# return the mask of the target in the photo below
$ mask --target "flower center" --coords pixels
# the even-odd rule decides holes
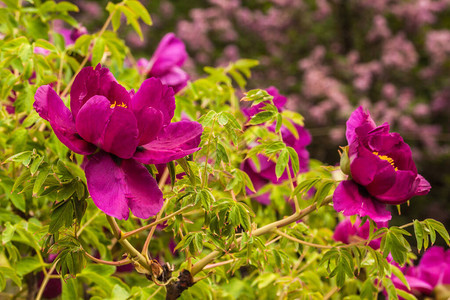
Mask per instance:
[[[398,171],[398,169],[395,165],[394,161],[391,157],[384,155],[379,155],[379,153],[375,151],[375,152],[372,153],[376,155],[379,157],[379,158],[388,162],[394,167],[395,171]]]
[[[115,108],[116,106],[121,107],[127,108],[127,105],[124,103],[117,104],[117,102],[115,102],[111,104],[110,107],[111,108]]]

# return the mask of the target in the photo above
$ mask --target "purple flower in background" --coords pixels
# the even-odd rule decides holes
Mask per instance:
[[[434,246],[426,250],[417,266],[404,267],[400,267],[393,261],[389,262],[400,268],[404,274],[407,281],[411,288],[410,292],[407,288],[397,277],[392,276],[392,281],[396,288],[413,293],[417,296],[424,295],[430,295],[437,285],[450,285],[450,251],[438,246]]]
[[[441,247],[435,246],[428,249],[423,255],[417,268],[418,273],[418,277],[429,284],[434,287],[438,285],[445,284],[450,284],[450,250],[445,250]]]
[[[175,108],[175,101],[172,88],[162,84],[158,78],[151,78],[144,81],[137,92],[129,92],[119,84],[109,70],[98,65],[95,69],[91,67],[84,68],[76,77],[70,93],[70,110],[66,107],[61,99],[49,85],[39,87],[35,95],[34,107],[41,117],[49,122],[60,141],[77,154],[89,155],[85,167],[88,189],[93,200],[97,207],[108,215],[121,219],[128,219],[129,208],[136,217],[147,218],[159,212],[163,202],[162,194],[155,180],[142,164],[154,164],[165,163],[185,156],[199,150],[198,146],[203,129],[199,123],[190,121],[171,123]]]
[[[361,219],[357,218],[354,224],[352,224],[350,219],[346,217],[346,219],[340,222],[336,227],[333,235],[333,239],[342,243],[349,244],[353,242],[357,242],[361,240],[368,240],[370,233],[370,224],[367,220],[361,227]],[[381,238],[375,240],[371,240],[368,245],[374,249],[380,249]],[[378,228],[387,227],[388,223],[386,222],[380,222],[376,224]]]
[[[389,133],[389,127],[387,123],[377,127],[368,113],[364,112],[364,108],[360,107],[352,113],[347,123],[346,137],[349,144],[348,156],[349,155],[351,179],[341,182],[334,193],[333,200],[335,209],[347,216],[358,214],[360,217],[367,216],[378,222],[391,220],[391,213],[385,209],[385,204],[400,204],[405,202],[415,195],[426,195],[431,188],[430,184],[418,173],[412,158],[410,147],[405,143],[400,135],[396,133]]]
[[[181,69],[188,56],[183,42],[172,33],[168,33],[163,37],[151,59],[147,60],[144,58],[139,59],[137,63],[141,73],[145,73],[149,77],[156,77],[160,79],[162,83],[173,88],[174,92],[176,93],[186,86],[189,78],[188,74]]]
[[[241,164],[241,169],[247,173],[252,181],[256,191],[260,189],[265,185],[269,183],[278,184],[288,179],[287,170],[277,179],[275,170],[276,164],[263,155],[259,154],[258,157],[260,167],[259,170],[252,160],[248,159]],[[311,136],[305,128],[297,124],[293,124],[298,134],[298,138],[289,130],[284,125],[280,128],[283,142],[288,146],[294,148],[298,155],[299,159],[300,172],[305,172],[308,170],[309,154],[305,147],[311,143]],[[271,87],[266,90],[267,92],[274,97],[273,101],[278,110],[282,110],[283,107],[287,100],[287,98],[279,94],[277,88]],[[249,118],[260,112],[265,105],[264,102],[249,108],[243,109],[243,113]],[[254,198],[259,202],[266,205],[270,203],[270,193],[265,193]],[[289,161],[289,166],[292,176],[296,175],[293,171],[291,163]],[[271,132],[275,132],[275,125],[273,125],[268,128]],[[250,190],[246,190],[249,194],[253,194]]]

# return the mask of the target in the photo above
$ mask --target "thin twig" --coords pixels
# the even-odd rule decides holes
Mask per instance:
[[[148,259],[148,251],[149,245],[157,226],[153,226],[150,231],[143,246],[143,248],[141,252],[144,256],[145,257]],[[155,221],[159,221],[166,207],[169,202],[167,199],[164,204],[158,214]]]
[[[141,232],[142,231],[149,229],[173,217],[190,208],[194,206],[192,205],[188,205],[173,213],[165,217],[153,222],[152,223],[139,228],[125,233],[122,233],[121,240],[126,239],[133,235],[134,235]]]
[[[313,247],[317,248],[330,249],[334,247],[332,246],[316,244],[301,240],[291,236],[287,234],[280,230],[276,229],[275,232],[281,236],[282,236],[290,240],[304,245]]]
[[[54,261],[52,266],[45,276],[40,288],[36,297],[36,300],[40,300],[47,285],[50,278],[50,277],[56,268],[57,262],[60,260],[58,259]]]
[[[116,266],[120,266],[125,265],[131,263],[131,261],[128,257],[119,261],[107,261],[96,258],[85,251],[84,250],[84,254],[90,259],[100,264],[111,265]]]

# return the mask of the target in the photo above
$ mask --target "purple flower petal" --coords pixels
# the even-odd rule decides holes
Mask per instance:
[[[76,126],[79,133],[84,139],[96,145],[105,151],[116,155],[122,158],[127,159],[132,157],[138,145],[138,137],[139,133],[137,127],[137,121],[132,111],[126,108],[120,107],[111,108],[111,104],[107,98],[103,96],[93,96],[80,110],[76,119]]]
[[[434,287],[439,284],[450,284],[450,251],[438,246],[433,246],[426,251],[422,257],[418,266],[418,272],[419,278],[425,281]]]
[[[49,85],[45,85],[38,88],[35,95],[35,101],[33,106],[40,116],[44,119],[50,122],[50,124],[59,140],[71,150],[79,154],[86,155],[91,154],[96,150],[95,146],[85,141],[78,135],[72,115],[69,109],[64,104],[60,97],[56,93]]]
[[[367,193],[363,187],[351,180],[347,180],[340,183],[336,189],[333,196],[334,209],[339,212],[341,212],[346,216],[357,215],[361,217],[368,216],[376,222],[383,222],[391,219],[391,213],[385,209],[385,205],[375,200]]]
[[[110,71],[106,68],[102,68],[100,64],[98,64],[95,69],[92,67],[86,67],[81,70],[76,77],[71,88],[70,97],[71,100],[70,105],[73,116],[76,118],[78,113],[81,108],[91,97],[95,95],[99,95],[108,96],[113,84],[116,83],[116,80]]]
[[[395,172],[395,181],[391,188],[385,192],[381,194],[374,195],[376,198],[384,203],[392,204],[394,205],[403,203],[413,197],[416,190],[419,184],[420,180],[412,171],[404,171],[400,170]]]
[[[181,67],[184,63],[188,56],[185,47],[184,43],[179,39],[172,33],[167,33],[163,38],[159,44],[150,61],[151,65],[152,65],[150,73],[154,76],[158,77],[169,71],[172,67],[176,66]]]
[[[278,89],[276,87],[272,86],[271,86],[265,90],[269,93],[268,94],[274,97],[273,100],[274,105],[280,110],[283,108],[287,101],[287,98],[279,93]]]
[[[174,94],[172,88],[162,84],[160,80],[156,78],[151,78],[144,81],[139,89],[132,99],[131,104],[132,109],[135,113],[145,108],[150,107],[160,110],[163,113],[164,119],[163,125],[168,125],[171,121],[174,115],[175,105],[175,101]]]
[[[163,115],[161,111],[151,107],[147,107],[135,113],[135,118],[136,116],[139,132],[139,145],[143,145],[148,143],[155,139],[159,133],[163,126]]]
[[[85,168],[88,187],[89,192],[96,206],[108,215],[112,216],[119,219],[128,219],[130,208],[136,217],[145,219],[158,213],[162,206],[163,202],[163,196],[155,180],[149,173],[146,168],[132,159],[128,160],[113,159],[112,156],[104,152],[99,152],[91,157]]]
[[[172,123],[163,129],[155,140],[143,146],[141,151],[138,150],[134,156],[137,161],[147,164],[151,164],[166,163],[183,157],[199,150],[198,146],[200,141],[203,130],[202,126],[198,122],[184,121],[179,121],[181,122]]]
[[[376,127],[375,123],[370,116],[370,114],[365,112],[362,106],[360,106],[352,113],[349,119],[346,123],[347,128],[346,133],[347,140],[349,144],[353,143],[357,137],[356,129],[359,128],[360,133],[368,132]]]
[[[136,161],[132,159],[123,161],[121,167],[124,173],[126,182],[128,186],[128,191],[126,194],[128,205],[134,215],[139,218],[146,219],[157,214],[161,209],[163,205],[163,195],[155,179],[150,174],[146,168]]]
[[[149,75],[149,76],[153,76],[159,78],[163,84],[167,85],[173,88],[174,92],[175,93],[176,93],[182,89],[187,85],[187,81],[189,80],[189,75],[183,70],[179,67],[173,67],[168,72],[164,74],[159,76],[155,76],[151,71]]]

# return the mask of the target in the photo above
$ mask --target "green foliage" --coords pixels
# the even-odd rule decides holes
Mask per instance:
[[[157,229],[153,231],[155,218],[143,221],[133,217],[118,222],[122,236],[110,229],[108,222],[90,198],[82,165],[84,157],[69,151],[57,138],[48,124],[33,109],[34,95],[38,86],[51,84],[68,106],[68,94],[74,77],[83,66],[101,64],[109,67],[117,79],[129,89],[137,90],[143,78],[136,69],[123,67],[125,58],[132,55],[120,36],[122,17],[142,39],[141,22],[151,26],[152,20],[146,8],[138,1],[126,0],[106,5],[110,18],[101,30],[81,36],[71,46],[53,27],[52,21],[61,20],[73,27],[80,26],[70,14],[79,9],[70,2],[8,0],[0,10],[0,32],[4,37],[0,42],[0,95],[2,103],[0,125],[0,288],[19,299],[32,290],[30,282],[54,268],[63,281],[61,299],[76,299],[88,297],[92,299],[163,299],[166,293],[165,282],[159,280],[157,259],[174,265],[172,282],[184,268],[194,272],[196,265],[213,256],[195,276],[196,283],[181,294],[180,299],[323,299],[326,295],[340,299],[373,299],[383,286],[392,298],[415,299],[412,295],[395,288],[388,277],[395,276],[407,286],[409,285],[401,271],[386,260],[389,253],[401,266],[412,261],[411,249],[407,237],[411,234],[402,227],[377,228],[370,219],[370,238],[347,245],[335,242],[332,237],[336,222],[336,213],[330,206],[331,197],[342,176],[336,167],[325,167],[320,161],[310,160],[308,172],[300,174],[300,157],[294,148],[286,145],[281,131],[288,130],[298,139],[297,125],[304,126],[302,114],[285,110],[279,111],[268,92],[260,89],[246,90],[252,69],[258,65],[256,60],[242,59],[220,68],[205,67],[206,76],[192,82],[176,96],[175,120],[180,120],[183,113],[202,124],[204,130],[198,152],[166,164],[167,171],[158,172],[160,166],[148,165],[147,169],[157,179],[164,194],[165,204]],[[449,244],[449,234],[441,223],[428,219],[413,223],[419,252],[435,243],[437,234]],[[290,179],[260,184],[242,170],[244,163],[252,163],[257,171],[261,171],[260,158],[273,162],[276,179],[286,176]],[[241,111],[241,106],[257,106],[261,110],[249,120]],[[125,260],[139,272],[122,272],[115,262]],[[369,247],[368,241],[382,237],[380,251]],[[148,251],[140,253],[150,231],[152,236]],[[266,194],[271,204],[263,205],[254,199]],[[140,255],[147,255],[149,267],[143,267]],[[176,243],[175,253],[167,246]],[[8,113],[6,108],[14,108],[15,113]],[[244,95],[240,102],[237,95]]]

